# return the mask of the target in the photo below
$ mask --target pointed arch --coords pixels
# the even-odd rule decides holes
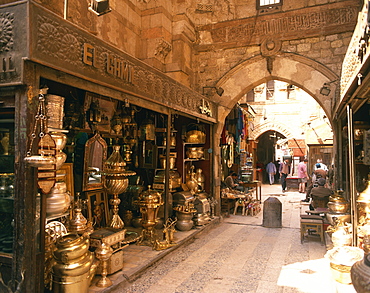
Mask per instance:
[[[265,123],[259,124],[254,129],[249,135],[249,139],[256,140],[259,136],[268,131],[275,131],[280,133],[284,135],[287,139],[294,138],[292,134],[283,123],[275,122],[269,122]]]
[[[219,101],[220,108],[219,115],[219,121],[223,121],[227,116],[232,107],[249,91],[255,87],[270,80],[281,80],[297,86],[304,90],[314,98],[318,102],[325,112],[328,118],[331,120],[332,101],[335,95],[336,89],[336,85],[332,83],[332,90],[329,96],[324,96],[320,94],[320,90],[324,83],[332,82],[339,78],[332,70],[320,63],[307,57],[292,53],[282,53],[278,55],[265,58],[260,55],[247,60],[235,67],[222,77],[217,84],[217,87],[222,87],[224,92]]]

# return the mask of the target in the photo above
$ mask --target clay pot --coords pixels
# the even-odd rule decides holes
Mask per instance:
[[[352,267],[350,272],[353,286],[355,289],[357,293],[365,293],[370,292],[370,255],[368,254],[361,260],[356,262]]]

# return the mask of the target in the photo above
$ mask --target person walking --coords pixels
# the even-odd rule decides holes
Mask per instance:
[[[299,193],[305,193],[306,185],[307,182],[309,178],[309,176],[307,172],[307,164],[308,160],[306,159],[305,159],[299,163],[297,167],[298,175],[299,189]]]
[[[284,193],[286,190],[286,179],[288,175],[290,172],[290,164],[289,159],[285,159],[281,165],[280,166],[281,183],[282,187],[282,192]]]
[[[268,172],[269,182],[271,186],[274,182],[274,178],[277,170],[276,171],[276,167],[275,164],[271,161],[267,164],[266,169],[267,174]]]

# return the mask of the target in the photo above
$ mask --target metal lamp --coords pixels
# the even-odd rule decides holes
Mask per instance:
[[[111,11],[111,9],[109,6],[109,0],[91,0],[88,9],[93,12],[97,15],[100,16],[107,13]]]

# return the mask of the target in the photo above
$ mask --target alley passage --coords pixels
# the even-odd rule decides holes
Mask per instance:
[[[198,235],[193,242],[178,248],[175,252],[168,255],[147,270],[139,279],[123,288],[117,288],[114,292],[158,293],[219,292],[256,292],[260,293],[289,292],[313,292],[318,293],[355,292],[352,286],[346,286],[342,291],[338,291],[338,285],[332,280],[328,261],[323,258],[327,248],[317,240],[301,243],[299,225],[300,201],[303,196],[297,192],[288,192],[283,195],[277,194],[281,189],[279,185],[263,185],[263,201],[270,196],[275,196],[283,203],[283,228],[265,228],[261,226],[263,213],[254,217],[237,214],[224,219],[219,225],[209,231]]]

